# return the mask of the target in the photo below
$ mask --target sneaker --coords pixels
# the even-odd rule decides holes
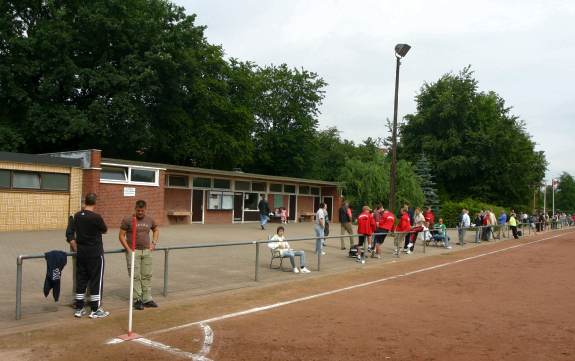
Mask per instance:
[[[321,254],[323,256],[327,255],[326,254],[326,252],[322,251]]]
[[[409,248],[413,247],[413,243],[410,242],[407,247],[408,248]]]
[[[99,318],[103,318],[107,317],[110,313],[107,311],[105,311],[101,308],[99,308],[99,309],[90,313],[89,317],[93,319]]]
[[[366,262],[365,258],[364,260],[363,258],[361,261],[361,264],[365,264]]]
[[[406,249],[406,254],[411,254],[412,252],[412,251],[408,249],[407,251]]]
[[[300,271],[303,273],[311,273],[311,271],[305,267],[302,267]]]
[[[133,307],[135,308],[133,309],[140,310],[144,310],[144,305],[142,301],[138,300],[136,302],[135,300]]]
[[[444,247],[447,249],[452,249],[452,246],[446,246],[448,247]]]
[[[151,300],[142,304],[146,308],[155,308],[159,307],[157,303],[155,301]]]
[[[85,310],[83,308],[81,309],[76,309],[74,313],[74,317],[80,318],[86,314]]]
[[[300,270],[296,267],[293,268],[293,273],[300,273]]]

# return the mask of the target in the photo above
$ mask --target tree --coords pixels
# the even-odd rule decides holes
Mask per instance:
[[[401,136],[399,150],[399,157],[414,162],[422,152],[426,154],[435,173],[439,192],[447,199],[460,200],[470,196],[487,202],[520,208],[526,208],[531,203],[532,185],[540,182],[543,178],[547,164],[543,152],[534,151],[535,144],[525,129],[525,124],[510,112],[503,99],[493,92],[478,92],[478,82],[472,77],[473,73],[468,66],[456,75],[448,73],[432,84],[425,83],[416,97],[417,113],[406,116],[407,122],[401,126]]]
[[[86,148],[100,148],[109,156],[187,164],[192,158],[195,164],[208,167],[229,168],[250,163],[253,146],[251,140],[254,124],[251,100],[255,95],[253,64],[224,60],[221,47],[209,44],[204,36],[204,27],[194,25],[195,15],[186,15],[184,9],[163,0],[137,0],[55,1],[9,0],[0,2],[0,150],[14,150],[33,153]]]
[[[432,175],[431,168],[430,164],[425,154],[426,153],[421,153],[420,157],[417,161],[415,168],[415,172],[418,176],[422,191],[424,195],[424,200],[425,206],[429,206],[437,212],[439,208],[439,199],[435,185],[436,185],[433,180],[434,176]]]
[[[341,170],[338,179],[344,186],[344,195],[356,208],[365,205],[388,204],[389,196],[389,187],[390,161],[379,154],[374,160],[367,161],[363,161],[359,159],[349,159]],[[398,187],[396,197],[396,204],[402,204],[406,202],[416,205],[423,205],[423,194],[417,177],[410,163],[404,161],[399,161],[397,165],[397,171]]]
[[[563,172],[559,178],[559,183],[558,188],[555,195],[555,201],[556,209],[564,212],[573,213],[575,212],[575,179],[568,172]]]
[[[254,134],[254,164],[250,167],[254,171],[274,175],[308,177],[313,173],[315,156],[324,150],[318,148],[316,141],[319,110],[324,94],[323,88],[327,85],[323,79],[316,74],[302,69],[291,69],[285,64],[278,66],[269,66],[258,68],[256,76],[258,93],[254,110],[256,122]]]

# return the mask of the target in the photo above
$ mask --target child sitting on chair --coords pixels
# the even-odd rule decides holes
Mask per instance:
[[[289,257],[294,273],[310,273],[311,271],[306,268],[305,263],[305,255],[304,251],[296,251],[290,248],[289,243],[285,241],[284,232],[285,230],[283,226],[279,226],[277,229],[277,233],[273,236],[268,244],[270,248],[279,250],[281,257],[285,256]],[[295,256],[300,256],[300,263],[301,267],[298,269],[295,264]]]

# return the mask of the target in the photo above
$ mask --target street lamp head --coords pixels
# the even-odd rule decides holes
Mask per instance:
[[[398,58],[402,58],[407,54],[411,47],[410,45],[406,44],[397,44],[395,47],[395,51],[396,55]]]

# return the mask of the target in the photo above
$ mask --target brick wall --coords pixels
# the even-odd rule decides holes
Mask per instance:
[[[338,187],[322,187],[322,196],[334,197],[333,198],[333,214],[331,214],[331,222],[335,223],[339,223],[339,208],[341,207],[342,201],[341,197],[337,188]]]
[[[165,188],[164,204],[164,208],[166,212],[165,220],[165,224],[176,223],[176,221],[182,223],[190,223],[191,221],[189,216],[185,217],[179,217],[176,219],[173,217],[168,217],[166,213],[170,210],[183,211],[191,211],[191,189],[185,189]]]
[[[298,195],[297,198],[297,217],[295,218],[299,218],[300,213],[305,213],[314,212],[317,211],[313,209],[314,201],[314,197],[312,196],[304,196]]]
[[[26,171],[60,173],[70,174],[70,192],[48,192],[44,191],[8,190],[0,191],[0,231],[26,231],[33,230],[66,229],[68,215],[79,211],[82,185],[81,169],[55,166],[4,162],[0,162],[0,169],[21,170]]]
[[[160,225],[165,224],[164,195],[164,171],[160,171],[159,180],[159,186],[146,186],[100,183],[96,212],[100,213],[109,227],[114,228],[119,227],[122,219],[132,214],[137,200],[145,200],[147,204],[147,214],[151,216]],[[135,197],[124,197],[124,187],[131,187],[136,189],[136,193]]]
[[[233,211],[230,210],[224,211],[207,210],[207,205],[205,205],[204,220],[204,224],[231,224],[233,221]]]

